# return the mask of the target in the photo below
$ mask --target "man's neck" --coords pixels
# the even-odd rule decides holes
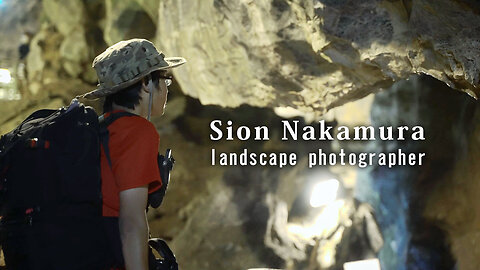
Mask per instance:
[[[145,118],[146,117],[143,112],[143,110],[141,110],[141,106],[135,106],[135,109],[128,108],[114,103],[112,105],[112,111],[118,110],[122,110],[127,112],[141,116]]]

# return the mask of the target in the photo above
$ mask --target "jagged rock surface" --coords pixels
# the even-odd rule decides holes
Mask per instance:
[[[55,79],[78,78],[88,83],[94,83],[94,74],[88,63],[106,46],[126,38],[139,37],[153,39],[167,55],[181,55],[188,59],[189,63],[175,72],[182,91],[206,104],[234,107],[244,104],[273,108],[282,116],[299,115],[317,118],[331,108],[359,98],[415,73],[426,73],[474,96],[480,94],[479,85],[480,26],[479,5],[473,1],[378,0],[362,1],[345,0],[341,1],[320,0],[312,1],[299,0],[243,1],[220,0],[200,1],[196,0],[184,1],[121,0],[69,1],[45,0],[43,4],[43,25],[52,26],[54,34],[60,47],[44,47],[45,38],[34,37],[29,65],[33,71],[28,78],[45,83],[49,70],[61,75]],[[7,47],[12,48],[19,42],[3,40]],[[56,55],[54,62],[49,56],[51,51]],[[12,6],[21,6],[29,1],[24,1]],[[40,75],[34,70],[43,70]],[[44,87],[36,86],[34,91]]]
[[[89,66],[94,57],[108,46],[124,38],[142,37],[154,40],[167,55],[181,55],[188,59],[188,64],[174,71],[178,85],[185,94],[199,99],[202,104],[215,104],[227,107],[236,107],[242,104],[272,108],[280,116],[300,115],[314,120],[331,108],[359,98],[415,73],[426,73],[473,96],[479,95],[479,41],[480,37],[479,4],[473,1],[379,0],[360,1],[350,0],[273,0],[269,1],[235,0],[163,0],[122,0],[60,1],[56,0],[24,1],[4,1],[6,9],[1,10],[0,23],[2,33],[0,57],[8,56],[4,63],[14,66],[19,40],[17,34],[27,28],[36,33],[30,44],[30,52],[27,58],[28,86],[33,95],[30,101],[2,102],[0,118],[3,133],[20,121],[29,111],[50,105],[56,107],[70,98],[95,87],[95,74]],[[278,184],[277,196],[291,205],[294,187],[290,178],[284,181],[266,173],[268,179],[251,179],[245,183],[229,175],[239,172],[227,172],[190,161],[206,159],[204,146],[208,144],[205,128],[209,123],[194,117],[198,112],[190,112],[175,121],[174,127],[162,124],[162,138],[175,137],[179,141],[169,141],[182,153],[176,175],[170,191],[177,200],[167,199],[164,209],[150,213],[153,231],[172,241],[187,269],[222,269],[231,266],[231,262],[220,260],[227,257],[245,266],[282,266],[281,253],[288,253],[289,244],[277,248],[264,248],[263,230],[267,229],[269,210],[276,208],[261,200],[274,189],[264,184]],[[462,269],[477,261],[464,250],[475,247],[477,220],[461,210],[450,212],[460,221],[469,223],[459,228],[454,221],[446,221],[454,252]],[[440,210],[435,196],[428,209],[440,214],[432,219],[444,221],[450,217]],[[404,218],[383,220],[383,228],[403,227]],[[397,249],[383,255],[394,264],[400,264],[403,258],[394,256]],[[215,265],[208,265],[201,257],[212,254]],[[211,224],[206,217],[225,219],[226,223]],[[386,236],[386,243],[401,235],[396,232]],[[400,215],[408,215],[407,210],[395,206]],[[449,185],[444,189],[434,190],[439,194],[448,193]],[[222,239],[217,233],[231,235],[232,239]],[[254,209],[256,218],[245,218]],[[199,127],[193,130],[184,128],[189,125]],[[273,150],[270,144],[260,150]],[[403,178],[399,177],[396,182],[401,186]],[[403,248],[405,243],[397,241],[397,245]],[[468,209],[468,203],[464,203],[461,209]],[[392,188],[395,195],[403,194]],[[252,172],[240,171],[247,176]],[[225,151],[235,151],[225,146]]]
[[[397,80],[406,78],[413,73],[427,73],[440,80],[474,95],[478,94],[480,19],[477,12],[478,4],[455,1],[355,1],[351,0],[337,1],[322,0],[312,1],[192,1],[187,5],[181,1],[168,0],[160,4],[157,41],[168,54],[183,55],[191,62],[177,73],[184,92],[199,99],[203,104],[218,104],[224,106],[236,106],[245,103],[255,106],[277,108],[278,114],[321,115],[328,109],[363,96],[381,87],[387,87]]]

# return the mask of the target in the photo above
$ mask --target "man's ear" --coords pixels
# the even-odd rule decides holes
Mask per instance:
[[[153,84],[152,80],[148,80],[146,83],[145,80],[142,80],[142,89],[146,92],[148,93],[153,92],[154,88],[153,90]]]

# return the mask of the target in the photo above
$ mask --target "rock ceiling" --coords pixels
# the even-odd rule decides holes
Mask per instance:
[[[40,89],[49,89],[44,85],[60,80],[77,79],[93,88],[95,83],[95,75],[90,67],[91,60],[107,46],[125,38],[142,37],[152,39],[168,56],[181,55],[188,59],[188,64],[174,72],[183,92],[200,100],[202,104],[215,104],[227,107],[235,107],[243,104],[274,109],[280,116],[302,115],[317,118],[329,109],[372,93],[412,74],[425,73],[475,97],[479,94],[480,22],[479,5],[472,1],[380,0],[361,1],[347,0],[337,1],[327,0],[305,1],[300,0],[242,1],[215,0],[207,1],[147,0],[125,1],[102,0],[88,1],[75,0],[69,1],[45,0],[40,4],[29,1],[6,1],[2,7],[4,35],[16,30],[32,28],[32,22],[19,19],[29,15],[39,17],[38,31],[31,42],[31,51],[27,58],[27,68],[31,91],[36,92]],[[14,52],[18,43],[15,39],[2,39],[3,51]],[[39,15],[33,11],[35,7],[42,11]],[[7,7],[16,12],[7,13]]]

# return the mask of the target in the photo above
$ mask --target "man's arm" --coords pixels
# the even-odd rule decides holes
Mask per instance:
[[[141,187],[126,190],[119,192],[120,200],[119,222],[122,244],[122,249],[125,262],[125,266],[127,270],[148,270],[148,224],[145,211],[148,198],[148,188],[146,185]]]

